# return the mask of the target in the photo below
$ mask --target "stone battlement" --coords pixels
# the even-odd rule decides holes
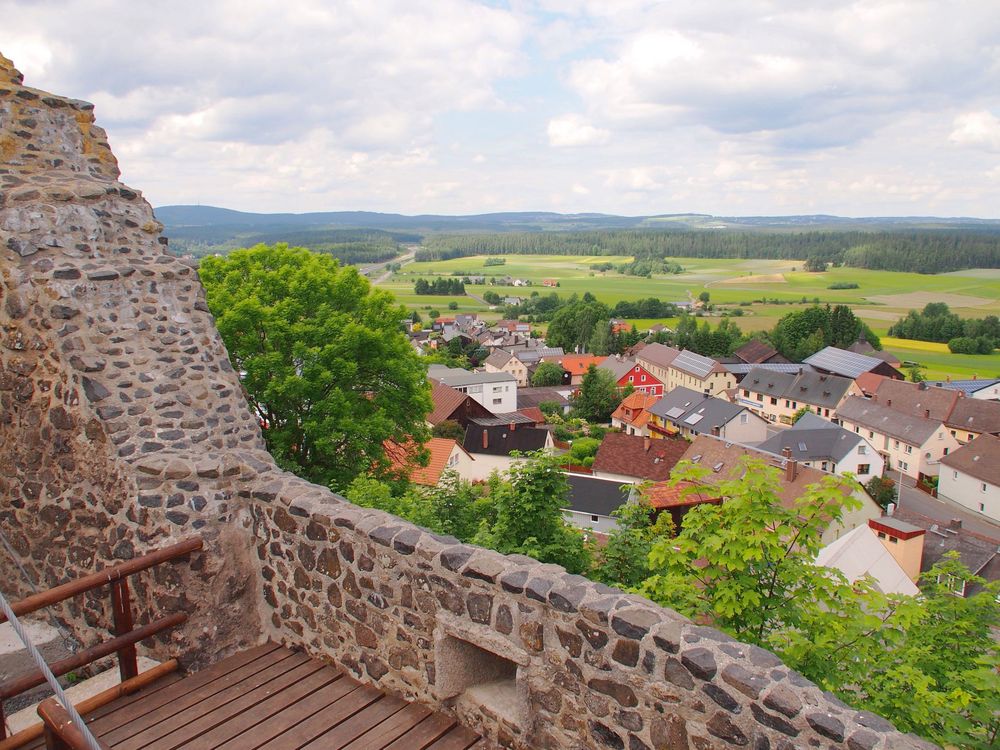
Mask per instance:
[[[205,537],[205,550],[188,566],[175,566],[136,581],[137,611],[189,611],[187,626],[150,646],[159,655],[191,654],[196,667],[268,638],[296,645],[404,696],[451,712],[501,746],[521,748],[841,748],[879,750],[930,747],[870,714],[853,710],[790,670],[775,657],[636,597],[522,556],[505,556],[427,532],[380,511],[360,508],[275,467],[208,310],[195,269],[165,252],[162,229],[142,195],[119,182],[117,164],[90,105],[26,88],[12,64],[0,55],[0,419],[0,521],[32,577],[46,586],[195,532]],[[109,621],[104,602],[89,598],[58,613],[86,640],[86,627]],[[20,579],[11,561],[0,556],[0,575],[12,585]]]

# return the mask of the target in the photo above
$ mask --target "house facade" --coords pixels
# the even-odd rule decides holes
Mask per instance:
[[[468,395],[493,413],[504,413],[517,411],[517,382],[513,375],[505,372],[472,372],[456,368],[450,368],[439,365],[432,365],[427,372],[429,377]]]
[[[985,434],[942,458],[938,489],[939,496],[949,500],[1000,523],[1000,438]]]
[[[756,443],[768,438],[768,425],[766,421],[745,407],[683,387],[679,387],[672,390],[650,407],[647,428],[651,437],[655,439],[672,438],[679,436],[691,439],[702,434],[710,434],[735,443]]]
[[[864,437],[883,456],[886,472],[898,471],[915,479],[938,476],[942,458],[958,448],[959,443],[946,427],[942,420],[913,416],[880,403],[857,397],[849,397],[837,411],[838,419],[843,427]]]
[[[832,421],[836,419],[837,409],[843,401],[852,396],[861,396],[862,392],[853,379],[813,371],[781,372],[755,367],[740,382],[737,394],[737,403],[750,409],[772,424],[786,426],[793,424],[795,414],[804,407],[821,417]]]
[[[659,400],[659,397],[637,391],[626,397],[612,414],[611,419],[612,427],[620,429],[628,435],[636,435],[644,437],[648,435],[647,424],[649,417],[648,409]]]
[[[513,353],[500,349],[495,349],[482,363],[483,371],[490,373],[505,373],[513,376],[519,387],[527,387],[529,379],[528,366]]]
[[[684,387],[710,395],[718,395],[735,386],[736,382],[735,376],[716,360],[685,350],[678,350],[662,344],[654,343],[646,346],[635,355],[636,363],[663,384],[665,393],[679,387]]]
[[[875,476],[882,476],[885,468],[885,460],[872,444],[860,434],[833,424],[813,414],[806,414],[791,428],[779,432],[756,446],[761,450],[784,455],[789,455],[802,465],[841,475],[850,473],[863,484]]]

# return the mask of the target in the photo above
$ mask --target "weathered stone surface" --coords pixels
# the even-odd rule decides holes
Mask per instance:
[[[730,719],[729,715],[723,712],[716,712],[706,724],[708,731],[713,735],[735,746],[745,746],[749,744],[749,739],[735,723]]]
[[[733,663],[723,668],[721,676],[724,681],[750,698],[757,699],[762,691],[770,683],[764,677],[751,673],[739,664]]]
[[[802,710],[802,702],[798,695],[790,688],[780,683],[773,686],[766,695],[764,701],[764,706],[771,709],[780,712],[789,718],[793,718]]]
[[[607,679],[591,679],[587,684],[590,689],[609,696],[618,702],[620,706],[629,707],[633,707],[638,705],[638,701],[633,690],[624,684]]]
[[[823,736],[838,742],[844,741],[844,724],[837,718],[827,713],[814,712],[806,715],[806,719],[808,723],[815,731]]]
[[[684,666],[694,677],[704,680],[711,680],[715,675],[717,670],[717,666],[714,654],[707,648],[700,647],[684,651],[681,655],[681,661]]]

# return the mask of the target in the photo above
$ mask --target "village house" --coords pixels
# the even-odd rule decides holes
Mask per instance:
[[[584,376],[591,365],[599,366],[607,357],[587,354],[565,354],[542,357],[542,361],[554,362],[562,366],[566,374],[564,378],[564,384],[577,386],[581,384]]]
[[[471,372],[466,370],[438,365],[431,365],[428,370],[429,377],[470,396],[476,401],[494,413],[514,412],[517,407],[517,381],[510,373]]]
[[[503,349],[495,349],[482,363],[483,370],[490,373],[505,373],[514,377],[519,387],[526,387],[529,383],[529,374],[527,365],[512,353]]]
[[[539,451],[551,451],[554,446],[551,431],[514,423],[492,426],[469,425],[462,446],[475,460],[471,473],[464,478],[472,480],[486,480],[494,471],[503,472],[524,460],[510,456],[512,452],[525,453]]]
[[[742,443],[755,443],[767,438],[768,426],[766,421],[745,407],[683,387],[678,387],[669,392],[650,407],[647,427],[653,439],[672,438],[679,435],[688,438],[703,434],[715,435],[730,441]]]
[[[914,416],[942,420],[952,435],[961,445],[971,441],[983,434],[1000,434],[1000,402],[969,398],[960,390],[936,387],[925,382],[917,383],[887,379],[880,383],[872,400]]]
[[[886,404],[852,395],[837,409],[837,417],[842,426],[864,437],[883,456],[886,471],[898,471],[914,479],[938,476],[940,460],[946,455],[959,447],[959,443],[946,427],[941,419],[914,416]]]
[[[891,378],[902,380],[904,375],[889,363],[880,358],[831,346],[827,346],[804,360],[808,364],[818,371],[853,379],[866,372],[870,372]]]
[[[473,417],[492,417],[493,413],[469,395],[431,379],[432,410],[427,418],[428,425],[433,427],[450,420],[458,424],[464,429]]]
[[[518,390],[517,403],[519,412],[531,408],[538,408],[543,404],[556,404],[564,415],[571,410],[571,399],[574,389],[569,386],[546,386],[544,387],[531,387]]]
[[[777,372],[755,366],[740,382],[736,402],[747,407],[772,424],[791,425],[795,415],[800,409],[807,408],[823,418],[832,420],[836,419],[836,412],[841,403],[850,396],[861,396],[862,392],[853,379],[813,371],[791,372]]]
[[[624,433],[609,432],[604,437],[595,457],[591,468],[594,476],[626,483],[634,483],[644,481],[664,481],[669,478],[671,471],[687,447],[687,442],[678,438],[666,440],[654,440]]]
[[[748,364],[762,364],[767,363],[774,364],[789,363],[789,360],[784,357],[773,347],[769,344],[758,339],[753,339],[737,348],[733,353],[733,359]]]
[[[746,447],[709,435],[700,435],[692,441],[680,460],[689,461],[710,470],[701,481],[710,487],[723,481],[740,478],[744,470],[744,456],[759,460],[779,470],[779,484],[778,495],[784,507],[792,508],[808,486],[821,482],[826,474],[817,469],[802,466],[793,458]],[[856,527],[867,524],[869,519],[881,517],[881,509],[859,484],[853,482],[853,487],[847,491],[861,503],[858,509],[845,511],[839,523],[830,523],[822,535],[823,542],[828,544]],[[706,489],[702,494],[706,502],[713,501],[711,489]]]
[[[623,489],[622,483],[616,480],[598,478],[591,475],[568,473],[567,478],[569,486],[567,505],[563,510],[565,519],[574,526],[583,530],[605,535],[611,533],[619,526],[612,514],[635,495],[635,491],[630,488]]]
[[[662,344],[653,343],[648,345],[635,355],[636,363],[644,368],[662,383],[666,392],[677,387],[685,387],[702,392],[708,395],[718,395],[736,386],[736,379],[722,364],[715,360],[687,350],[678,350]]]
[[[861,525],[822,548],[816,558],[816,564],[839,570],[852,583],[865,576],[870,576],[883,593],[912,596],[920,594],[916,584],[919,577],[922,554],[924,530],[889,517],[869,520],[867,525]]]
[[[780,431],[755,447],[761,450],[784,455],[786,450],[802,465],[841,475],[849,473],[863,483],[875,476],[882,476],[885,467],[884,460],[872,444],[858,433],[845,429],[811,413],[806,413],[789,429]]]
[[[961,391],[967,397],[979,400],[1000,400],[1000,378],[983,379],[973,378],[974,379],[935,381],[927,381],[928,385]]]
[[[609,356],[598,365],[598,369],[605,369],[614,377],[620,391],[631,386],[635,391],[658,397],[664,393],[664,385],[645,368],[633,359]]]
[[[644,437],[648,435],[647,424],[649,417],[648,408],[657,402],[660,397],[636,391],[624,399],[612,414],[611,419],[612,427],[620,429],[628,435],[636,435]]]
[[[419,451],[412,446],[405,446],[393,443],[386,443],[386,454],[392,464],[392,471],[399,476],[408,478],[412,483],[423,486],[437,486],[444,477],[446,471],[452,471],[465,480],[479,476],[473,466],[475,458],[453,439],[431,437],[424,446],[428,456],[428,463],[422,466],[417,459]]]
[[[1000,523],[1000,438],[985,433],[943,457],[938,487],[938,495]]]

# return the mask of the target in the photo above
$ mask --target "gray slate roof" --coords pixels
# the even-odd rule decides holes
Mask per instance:
[[[758,449],[782,455],[785,448],[791,449],[791,458],[801,461],[818,461],[828,460],[836,463],[846,457],[862,439],[858,434],[828,423],[832,429],[822,427],[814,428],[799,428],[800,421],[791,428],[779,432],[767,440],[757,445]]]
[[[967,395],[972,395],[983,389],[992,387],[1000,383],[1000,378],[994,378],[992,379],[976,379],[944,381],[927,381],[927,385],[956,390],[961,391]]]
[[[845,377],[856,378],[863,373],[871,371],[883,363],[881,359],[830,346],[828,346],[804,360],[804,362],[818,369],[825,370]]]
[[[723,363],[724,368],[735,375],[745,375],[755,369],[765,370],[771,372],[790,373],[795,374],[801,370],[806,371],[813,371],[812,367],[806,364],[792,363],[771,363],[751,364],[741,362],[737,363]]]
[[[920,446],[938,430],[942,428],[942,422],[912,416],[857,396],[852,396],[837,410],[837,417],[873,431],[898,439],[915,446]]]
[[[429,377],[452,387],[486,383],[517,382],[513,375],[503,372],[499,373],[473,372],[457,368],[451,368],[440,365],[432,365],[427,369]]]
[[[748,373],[740,383],[740,388],[779,398],[787,399],[823,408],[835,408],[849,390],[853,381],[847,378],[819,373],[811,370],[796,374],[765,369],[758,366]]]
[[[652,343],[645,346],[637,355],[637,360],[647,360],[653,364],[664,368],[668,368],[680,354],[680,350],[658,343]]]
[[[620,360],[613,356],[609,356],[598,365],[597,368],[607,370],[612,374],[616,381],[622,378],[626,374],[637,364],[632,360],[628,360],[624,359]]]
[[[484,365],[488,364],[498,368],[502,368],[509,362],[513,355],[501,349],[495,349],[483,362]]]
[[[648,411],[681,427],[687,428],[698,434],[704,433],[710,434],[713,428],[725,425],[746,409],[744,407],[682,387],[678,387],[669,392],[649,408]]]
[[[620,480],[611,480],[579,475],[569,474],[567,478],[570,487],[567,499],[567,508],[582,513],[608,516],[630,498],[631,490],[622,492]]]

